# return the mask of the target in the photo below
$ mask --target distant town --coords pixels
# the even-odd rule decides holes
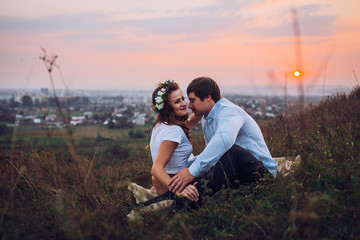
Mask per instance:
[[[8,126],[31,125],[37,125],[46,128],[61,128],[66,123],[72,126],[91,125],[97,124],[107,126],[110,128],[132,128],[136,125],[152,124],[155,116],[151,109],[151,90],[56,90],[56,93],[51,89],[45,88],[40,89],[23,90],[19,89],[0,89],[0,123]],[[270,119],[290,111],[297,103],[298,97],[290,95],[289,96],[264,94],[254,95],[241,94],[226,92],[222,96],[241,107],[256,120]],[[316,104],[321,101],[322,96],[306,97],[306,104]]]

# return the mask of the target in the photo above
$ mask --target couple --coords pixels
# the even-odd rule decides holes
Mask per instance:
[[[208,77],[200,77],[193,80],[187,88],[187,94],[189,101],[189,107],[194,113],[188,117],[187,102],[178,84],[170,80],[159,84],[152,95],[153,109],[157,114],[150,138],[150,147],[153,164],[151,171],[152,177],[152,183],[158,196],[144,203],[145,206],[166,199],[173,199],[181,207],[184,201],[197,207],[202,196],[214,194],[224,187],[233,188],[253,182],[262,177],[266,172],[275,176],[277,171],[277,164],[272,158],[259,127],[255,121],[242,109],[221,96],[220,90],[216,82]],[[194,157],[192,151],[190,128],[196,125],[200,120],[205,140],[206,146],[202,153]],[[175,196],[184,196],[179,198]]]

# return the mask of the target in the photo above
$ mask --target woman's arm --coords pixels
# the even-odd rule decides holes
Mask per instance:
[[[164,169],[166,165],[170,159],[173,153],[178,145],[178,143],[166,140],[161,142],[159,150],[157,155],[152,166],[151,173],[153,176],[152,180],[154,188],[158,194],[162,194],[168,191],[168,183],[171,179]],[[199,193],[195,186],[197,182],[192,185],[188,185],[182,192],[176,192],[176,195],[185,197],[193,201],[198,201]]]
[[[167,192],[168,191],[168,187],[163,185],[158,179],[153,176],[152,177],[152,185],[155,190],[159,195]]]
[[[165,140],[163,141],[162,141],[156,157],[154,161],[152,166],[151,173],[156,179],[158,182],[154,181],[154,186],[156,191],[160,194],[165,193],[168,189],[167,184],[170,180],[171,178],[166,172],[164,168],[170,159],[173,153],[178,145],[178,144],[179,143],[171,141]]]

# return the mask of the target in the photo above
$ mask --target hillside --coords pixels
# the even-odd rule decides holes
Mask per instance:
[[[93,157],[80,156],[73,153],[66,154],[67,148],[50,147],[42,150],[19,145],[19,149],[8,155],[1,154],[0,167],[0,212],[1,220],[0,235],[2,239],[359,239],[360,229],[360,88],[356,86],[349,95],[339,94],[325,99],[318,105],[302,111],[261,123],[261,127],[270,150],[274,157],[302,155],[302,163],[293,174],[286,177],[279,175],[275,179],[267,178],[254,188],[245,187],[231,191],[224,191],[211,198],[205,199],[203,207],[196,211],[177,213],[165,211],[146,214],[142,223],[128,223],[126,215],[132,207],[132,197],[125,187],[129,180],[150,184],[149,179],[151,160],[142,154],[143,146],[138,144],[140,154],[115,161],[102,152],[103,147],[112,144],[116,146],[112,141],[98,142],[94,141]],[[202,148],[201,133],[194,136],[193,141],[195,152]]]

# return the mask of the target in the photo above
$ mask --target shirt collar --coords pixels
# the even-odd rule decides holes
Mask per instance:
[[[212,108],[208,115],[205,117],[204,115],[204,119],[207,121],[210,121],[214,119],[215,117],[216,110],[220,104],[220,102],[224,99],[222,98],[219,100],[218,100]]]

